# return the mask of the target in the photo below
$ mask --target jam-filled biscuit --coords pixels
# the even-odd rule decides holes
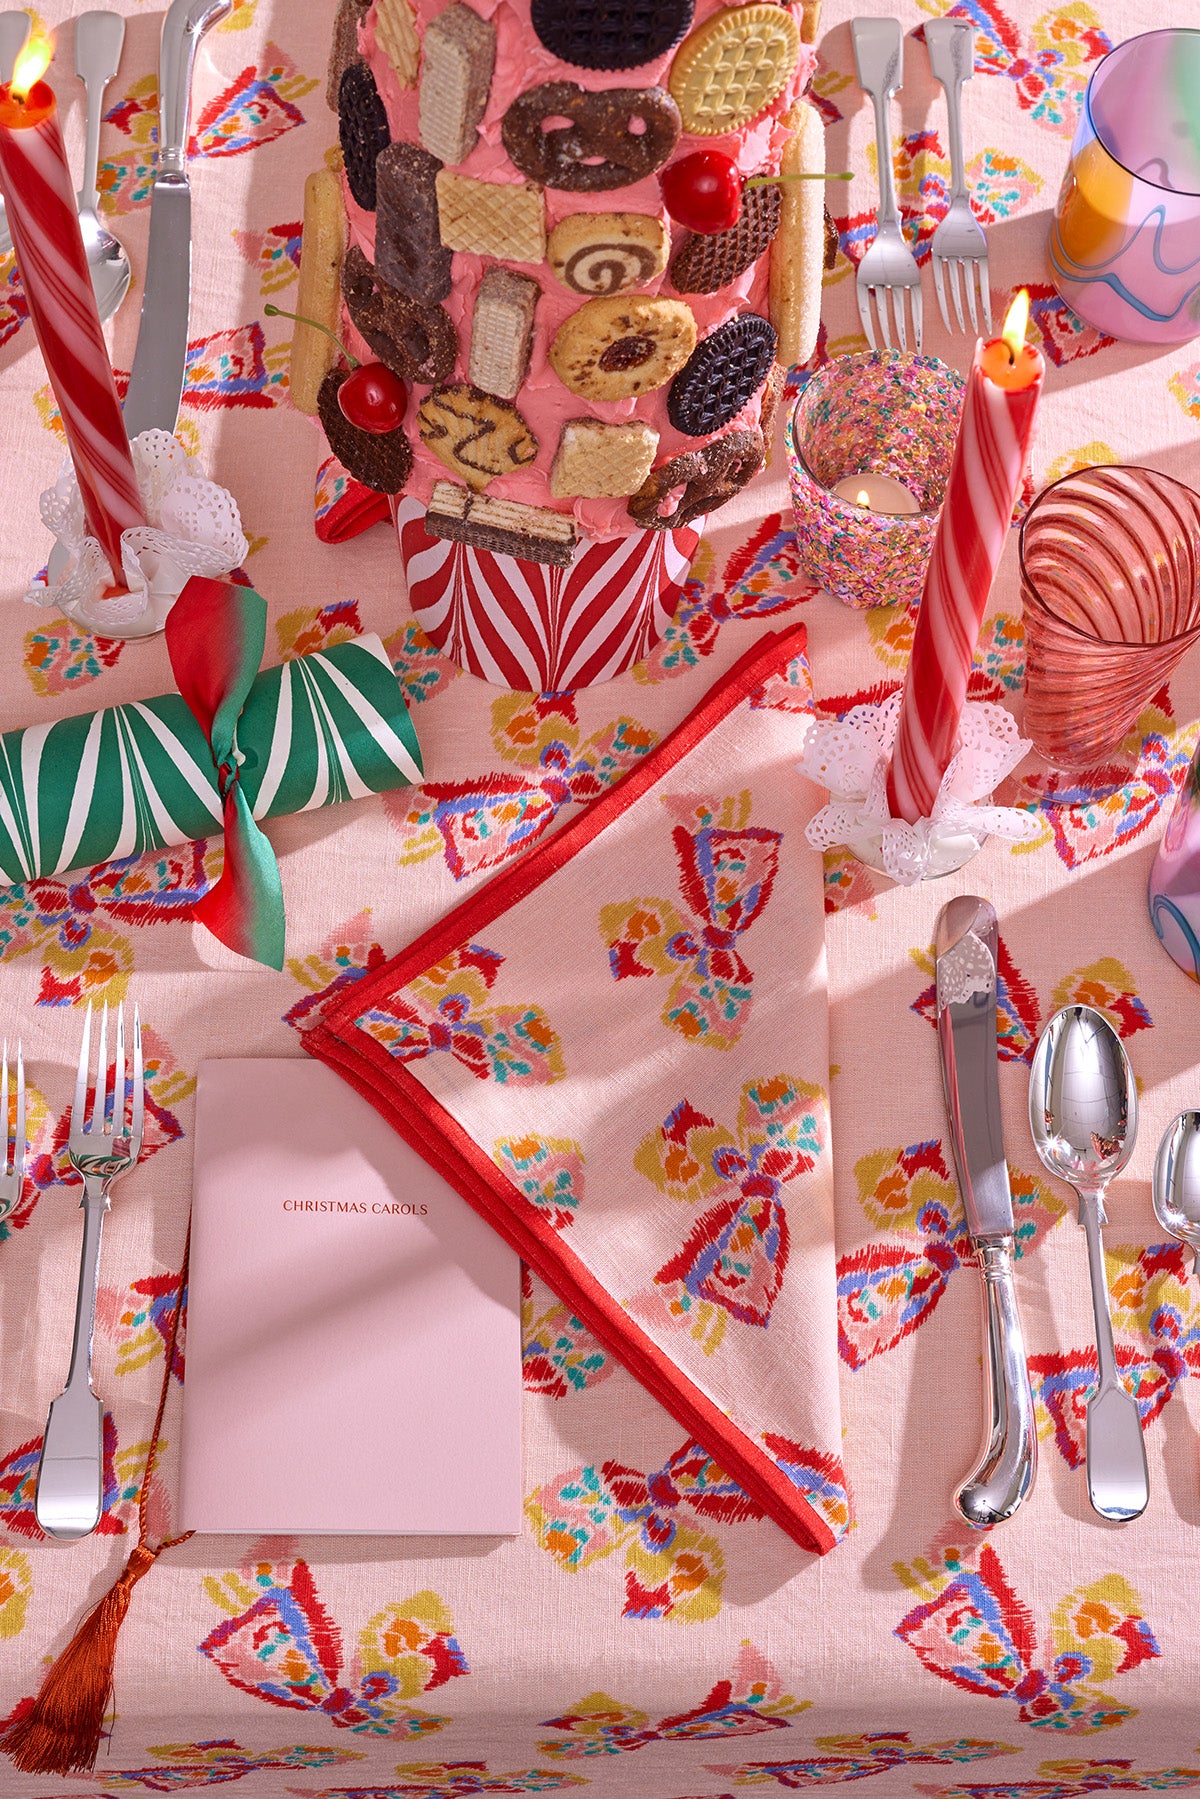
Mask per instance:
[[[719,10],[693,31],[677,51],[670,68],[669,89],[679,107],[685,131],[699,135],[716,135],[738,130],[754,121],[782,94],[797,67],[801,49],[800,32],[790,11],[779,5],[758,3]]]
[[[595,295],[613,294],[645,285],[662,274],[666,266],[670,239],[664,222],[649,214],[625,212],[574,213],[563,219],[551,232],[547,248],[548,262],[560,283],[573,292]]]
[[[342,268],[342,294],[353,325],[378,358],[405,381],[435,384],[451,374],[459,351],[455,327],[444,307],[432,302],[415,300],[392,289],[373,268],[358,245],[350,247]]]
[[[701,341],[682,372],[673,380],[667,403],[668,416],[673,427],[686,435],[700,437],[716,432],[735,418],[766,380],[775,356],[777,335],[767,320],[749,312],[733,318],[717,328]]]
[[[696,324],[689,307],[683,301],[642,295],[601,297],[590,301],[565,320],[548,349],[550,363],[566,387],[576,394],[595,401],[616,401],[655,389],[670,381],[688,362],[696,345]]]
[[[718,438],[708,444],[680,454],[653,470],[639,491],[629,499],[627,508],[634,521],[643,528],[659,530],[674,529],[711,513],[742,489],[764,462],[764,440],[761,432],[739,430]],[[670,505],[671,495],[676,495],[674,506]]]
[[[577,192],[602,191],[631,184],[661,168],[673,152],[680,132],[680,111],[671,95],[659,87],[588,90],[571,81],[543,83],[520,94],[506,110],[501,127],[504,147],[515,166],[531,180],[548,187]]]
[[[435,388],[420,404],[417,416],[420,434],[427,447],[474,491],[483,490],[495,477],[514,472],[536,460],[538,444],[516,407],[463,381]]]
[[[593,70],[616,71],[637,68],[660,58],[684,37],[692,21],[695,0],[532,0],[531,23],[540,41],[554,57],[576,66]]]

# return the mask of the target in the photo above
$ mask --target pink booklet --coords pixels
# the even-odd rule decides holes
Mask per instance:
[[[230,1059],[202,1063],[199,1075],[182,1446],[181,1529],[244,1534],[308,1533],[515,1534],[521,1529],[521,1355],[518,1259],[473,1209],[334,1072],[308,1059]]]

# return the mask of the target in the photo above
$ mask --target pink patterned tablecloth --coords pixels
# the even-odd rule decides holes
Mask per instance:
[[[876,1793],[1037,1799],[1200,1786],[1194,1600],[1200,1536],[1200,1298],[1154,1224],[1147,1179],[1158,1134],[1177,1107],[1194,1102],[1198,995],[1155,945],[1142,898],[1151,856],[1194,739],[1200,671],[1187,663],[1144,715],[1137,774],[1106,796],[1081,789],[1019,850],[995,842],[956,878],[906,892],[834,856],[825,871],[845,1463],[856,1522],[821,1560],[694,1478],[679,1428],[536,1281],[527,1292],[526,1535],[511,1541],[194,1539],[164,1557],[136,1591],[117,1657],[116,1721],[93,1778],[0,1776],[3,1794],[177,1791],[230,1781],[240,1794],[455,1795],[563,1791],[685,1799],[869,1781]],[[124,1563],[185,1236],[195,1069],[204,1055],[290,1054],[321,996],[399,948],[594,796],[683,716],[761,631],[804,618],[820,710],[888,691],[901,677],[913,621],[903,609],[858,614],[810,592],[797,572],[781,461],[719,518],[668,638],[631,676],[574,696],[514,696],[460,674],[431,650],[407,614],[394,541],[385,528],[336,549],[313,539],[314,426],[287,406],[287,322],[263,314],[294,295],[303,180],[335,139],[322,91],[333,5],[240,0],[200,56],[195,115],[196,274],[183,431],[241,500],[275,656],[367,629],[383,633],[411,700],[427,763],[425,788],[278,823],[292,957],[282,975],[236,963],[189,925],[188,901],[212,879],[221,851],[201,846],[0,895],[0,1023],[24,1035],[34,1085],[35,1187],[0,1232],[0,1717],[35,1690],[44,1664]],[[1033,473],[1040,483],[1077,465],[1124,459],[1199,478],[1200,344],[1151,353],[1096,337],[1055,302],[1044,263],[1046,229],[1088,70],[1113,40],[1190,14],[1143,0],[959,0],[979,32],[965,128],[976,203],[988,224],[996,302],[1024,281],[1049,370]],[[1044,1434],[1038,1488],[1015,1522],[985,1538],[956,1525],[948,1497],[978,1445],[980,1304],[943,1137],[929,949],[936,910],[955,891],[987,892],[1002,917],[1003,1100],[1021,1233],[1019,1284]],[[1040,1021],[1074,998],[1103,1008],[1125,1038],[1143,1090],[1143,1141],[1111,1197],[1109,1259],[1121,1358],[1143,1401],[1153,1493],[1148,1513],[1124,1529],[1101,1526],[1086,1506],[1080,1421],[1092,1356],[1084,1251],[1062,1191],[1040,1177],[1023,1117],[1027,1068]],[[117,1193],[106,1238],[96,1376],[112,1416],[109,1492],[101,1531],[76,1548],[47,1545],[32,1522],[32,1475],[45,1408],[61,1382],[74,1299],[79,1217],[57,1146],[85,998],[138,998],[152,1055],[150,1157]],[[9,728],[167,689],[163,643],[98,644],[18,597],[49,548],[33,509],[62,452],[12,260],[0,265],[6,531],[0,537],[0,725]],[[847,0],[827,0],[816,94],[828,122],[829,167],[853,167],[825,309],[822,355],[861,349],[851,283],[876,196],[869,112],[853,76]],[[108,219],[144,267],[159,12],[122,0],[130,31],[102,145]],[[945,0],[895,0],[906,30],[907,81],[894,114],[901,197],[923,262],[948,183],[944,105],[914,32]],[[1012,541],[979,651],[976,693],[1019,702],[1022,653]],[[943,334],[925,268],[926,348],[966,368],[971,344]],[[129,369],[140,295],[137,287],[112,329],[115,366]],[[57,76],[75,145],[82,131],[67,28]],[[174,1394],[156,1487],[169,1506],[179,1421]],[[347,1393],[369,1425],[377,1395]]]

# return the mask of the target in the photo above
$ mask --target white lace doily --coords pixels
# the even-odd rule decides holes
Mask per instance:
[[[226,490],[205,478],[201,466],[174,436],[158,430],[141,433],[131,443],[131,454],[148,523],[122,533],[122,558],[126,592],[104,597],[113,580],[108,562],[97,540],[88,535],[75,469],[69,460],[62,465],[56,484],[40,496],[41,517],[67,558],[56,579],[33,581],[24,598],[33,605],[57,607],[65,616],[99,635],[124,638],[150,635],[162,629],[171,606],[188,579],[195,574],[219,579],[240,565],[249,551],[236,502]]]
[[[959,748],[945,773],[931,817],[911,825],[890,815],[887,798],[887,769],[898,726],[901,697],[899,691],[880,705],[856,706],[840,721],[810,723],[800,766],[804,774],[830,792],[830,801],[811,819],[806,832],[810,844],[821,850],[842,846],[904,886],[950,872],[964,864],[992,834],[1013,841],[1029,840],[1040,832],[1037,820],[1023,810],[986,804],[999,782],[1021,761],[1030,746],[1019,736],[1014,719],[1002,706],[985,702],[968,703],[961,714]]]

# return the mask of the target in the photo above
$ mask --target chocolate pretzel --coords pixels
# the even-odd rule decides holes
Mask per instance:
[[[671,157],[681,129],[680,111],[671,96],[661,87],[588,90],[570,81],[544,83],[518,96],[509,107],[502,122],[503,143],[511,160],[528,178],[541,185],[576,192],[600,191],[629,185],[659,169]]]
[[[352,323],[380,360],[405,381],[434,385],[445,381],[452,371],[459,351],[455,326],[443,306],[402,295],[382,281],[358,245],[350,246],[342,269],[342,292]]]
[[[629,515],[643,528],[660,530],[675,529],[717,509],[741,490],[764,463],[765,446],[760,430],[731,432],[698,449],[685,451],[655,469],[628,502]],[[664,515],[659,510],[664,499],[681,486],[683,490],[672,510]]]

